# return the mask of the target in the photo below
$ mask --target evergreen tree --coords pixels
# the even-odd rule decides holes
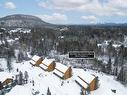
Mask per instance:
[[[19,75],[15,75],[15,80],[16,84],[20,84],[18,83],[19,81]]]
[[[0,80],[0,90],[3,89],[3,86]]]
[[[9,73],[12,69],[11,58],[8,57],[7,60],[7,66]]]
[[[102,72],[106,73],[106,66],[102,64],[101,69]]]
[[[18,62],[22,62],[24,58],[23,53],[20,51],[19,50],[18,57]]]
[[[110,58],[112,55],[113,49],[112,42],[113,41],[109,42],[108,49],[108,54]]]
[[[118,74],[118,67],[115,67],[113,72],[116,77]]]
[[[114,64],[113,63],[114,69],[113,71],[114,75],[117,75],[118,71],[118,55],[116,53],[115,57]]]
[[[32,82],[33,87],[35,84],[33,79]]]
[[[6,39],[5,40],[5,45],[6,49],[5,47],[6,54],[7,66],[7,67],[9,71],[9,73],[12,69],[11,58],[13,55],[14,51],[13,50],[9,45]]]
[[[115,55],[114,66],[118,66],[118,54],[116,53]]]
[[[124,68],[122,67],[119,74],[118,73],[117,79],[123,82],[125,82],[125,75]]]
[[[83,89],[81,89],[80,95],[84,95]]]
[[[28,81],[29,76],[27,71],[24,72],[24,78],[26,84]]]
[[[106,68],[108,74],[110,74],[112,70],[112,66],[111,59],[110,57]]]
[[[19,73],[19,85],[22,85],[23,83],[23,75],[21,71]]]
[[[51,95],[51,93],[49,88],[48,86],[47,95]]]
[[[121,45],[119,53],[120,59],[121,63],[120,61],[121,64],[119,65],[123,66],[124,60],[124,45]]]
[[[96,77],[95,82],[95,91],[98,87],[99,89],[99,81],[98,77]]]

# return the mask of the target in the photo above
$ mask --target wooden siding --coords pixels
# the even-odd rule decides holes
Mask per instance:
[[[9,78],[5,80],[2,84],[4,87],[4,85],[8,85],[8,84],[13,82],[13,79]]]
[[[54,70],[56,65],[55,62],[53,62],[48,66],[48,70],[46,71],[50,72]]]
[[[94,78],[89,85],[89,90],[91,91],[95,90],[95,79],[97,78]]]
[[[42,64],[43,59],[41,57],[39,60],[35,62],[35,66],[40,66],[38,65]]]
[[[72,70],[70,66],[64,74],[64,79],[67,79],[71,77],[72,75]]]

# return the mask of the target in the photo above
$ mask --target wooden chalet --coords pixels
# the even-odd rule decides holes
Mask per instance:
[[[0,72],[1,77],[0,78],[0,86],[3,87],[8,85],[12,83],[14,78],[14,76],[8,73],[2,72]]]
[[[38,66],[42,63],[43,59],[39,56],[35,55],[31,58],[30,63],[31,64],[35,66]]]
[[[43,68],[42,69],[49,72],[54,70],[56,65],[55,63],[55,59],[49,59],[45,58],[39,66],[41,67],[39,68]]]
[[[75,80],[78,85],[82,87],[81,88],[85,89],[84,90],[89,92],[95,90],[96,88],[96,84],[97,82],[96,81],[97,77],[88,73],[84,71],[84,73],[80,73],[79,71],[79,73]]]
[[[72,71],[71,67],[68,67],[63,64],[57,62],[56,65],[54,72],[54,74],[61,78],[65,80],[66,79],[70,78],[72,75]]]

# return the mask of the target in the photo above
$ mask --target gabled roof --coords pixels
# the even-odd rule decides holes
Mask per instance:
[[[49,59],[45,58],[42,62],[44,64],[47,66],[48,66],[54,61],[56,60],[54,59]]]
[[[37,61],[41,58],[42,57],[40,57],[36,55],[35,54],[32,58],[32,60],[36,62]]]
[[[55,69],[54,72],[56,74],[60,77],[62,78],[64,75],[64,73],[60,72],[60,71]]]
[[[40,64],[40,67],[45,70],[47,70],[48,66],[44,65],[45,64]]]
[[[65,66],[65,65],[58,62],[56,62],[56,66],[54,72],[55,74],[62,78],[63,77],[65,72],[67,71],[69,67]]]
[[[64,73],[66,72],[69,67],[65,66],[65,65],[58,62],[56,62],[56,67],[55,68]]]
[[[0,72],[0,81],[3,82],[7,79],[13,79],[14,76],[12,74],[5,72]]]
[[[30,61],[31,64],[35,64],[35,61],[31,60]]]
[[[90,82],[91,84],[91,81],[96,77],[92,75],[88,73],[87,74],[84,70],[84,73],[79,73],[79,75],[78,76],[83,80],[89,84]]]
[[[75,80],[77,80],[75,81],[79,83],[79,85],[80,85],[86,89],[87,87],[88,89],[88,84],[82,80],[81,81],[80,77],[77,76]]]
[[[95,78],[95,76],[87,72],[82,69],[80,70],[79,70],[73,73],[77,74],[75,75],[77,76],[75,80],[82,86],[85,88],[89,87],[88,86],[88,84],[90,84]]]

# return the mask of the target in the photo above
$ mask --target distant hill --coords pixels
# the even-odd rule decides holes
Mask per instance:
[[[17,14],[15,15],[11,15],[0,18],[0,27],[15,27],[26,28],[41,27],[50,27],[53,25],[46,22],[35,16],[29,15]]]

